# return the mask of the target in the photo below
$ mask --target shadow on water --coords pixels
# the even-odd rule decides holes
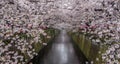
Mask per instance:
[[[33,64],[86,64],[87,61],[87,64],[89,64],[87,59],[80,49],[79,49],[78,45],[74,43],[74,42],[70,36],[68,36],[66,31],[62,30],[57,36],[56,34],[56,37],[51,40],[48,44],[48,45],[41,49],[37,56],[34,57],[28,64],[32,63]]]

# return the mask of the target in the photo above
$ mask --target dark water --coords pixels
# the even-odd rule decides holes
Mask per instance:
[[[47,44],[49,45],[45,47],[40,51],[38,56],[34,57],[31,61],[31,63],[36,64],[86,64],[87,60],[88,61],[81,51],[80,50],[76,44],[74,44],[74,43],[70,37],[68,36],[66,31],[64,30],[62,30],[58,36],[49,44]]]

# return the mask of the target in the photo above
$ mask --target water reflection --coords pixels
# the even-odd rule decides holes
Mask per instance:
[[[60,57],[61,61],[60,59],[61,63],[66,63],[68,61],[68,57],[67,53],[68,55],[67,50],[68,50],[65,46],[64,44],[59,44],[57,47],[58,53]]]
[[[42,52],[38,55],[41,55],[41,57],[39,57],[33,61],[33,64],[85,64],[85,63],[87,60],[85,56],[81,53],[79,53],[81,51],[77,48],[77,50],[72,43],[72,42],[69,36],[68,36],[66,31],[64,30],[62,30],[60,34],[55,38],[52,44],[47,46],[44,50],[44,51],[40,51]],[[45,51],[46,49],[48,51]],[[79,56],[78,54],[79,54],[81,55]]]

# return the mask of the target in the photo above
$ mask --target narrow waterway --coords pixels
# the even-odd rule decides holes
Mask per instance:
[[[87,60],[86,58],[75,43],[74,43],[67,33],[66,30],[61,30],[60,34],[56,36],[54,40],[40,51],[38,56],[35,57],[30,61],[34,64],[86,64]]]

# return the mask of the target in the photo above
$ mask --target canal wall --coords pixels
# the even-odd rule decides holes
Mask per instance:
[[[107,45],[102,45],[104,46],[97,45],[93,43],[92,42],[89,38],[89,37],[82,33],[77,32],[75,33],[69,33],[73,40],[79,47],[80,49],[89,61],[91,61],[91,63],[96,64],[100,64],[105,62],[103,61],[102,60],[102,53],[104,53],[107,48]]]

